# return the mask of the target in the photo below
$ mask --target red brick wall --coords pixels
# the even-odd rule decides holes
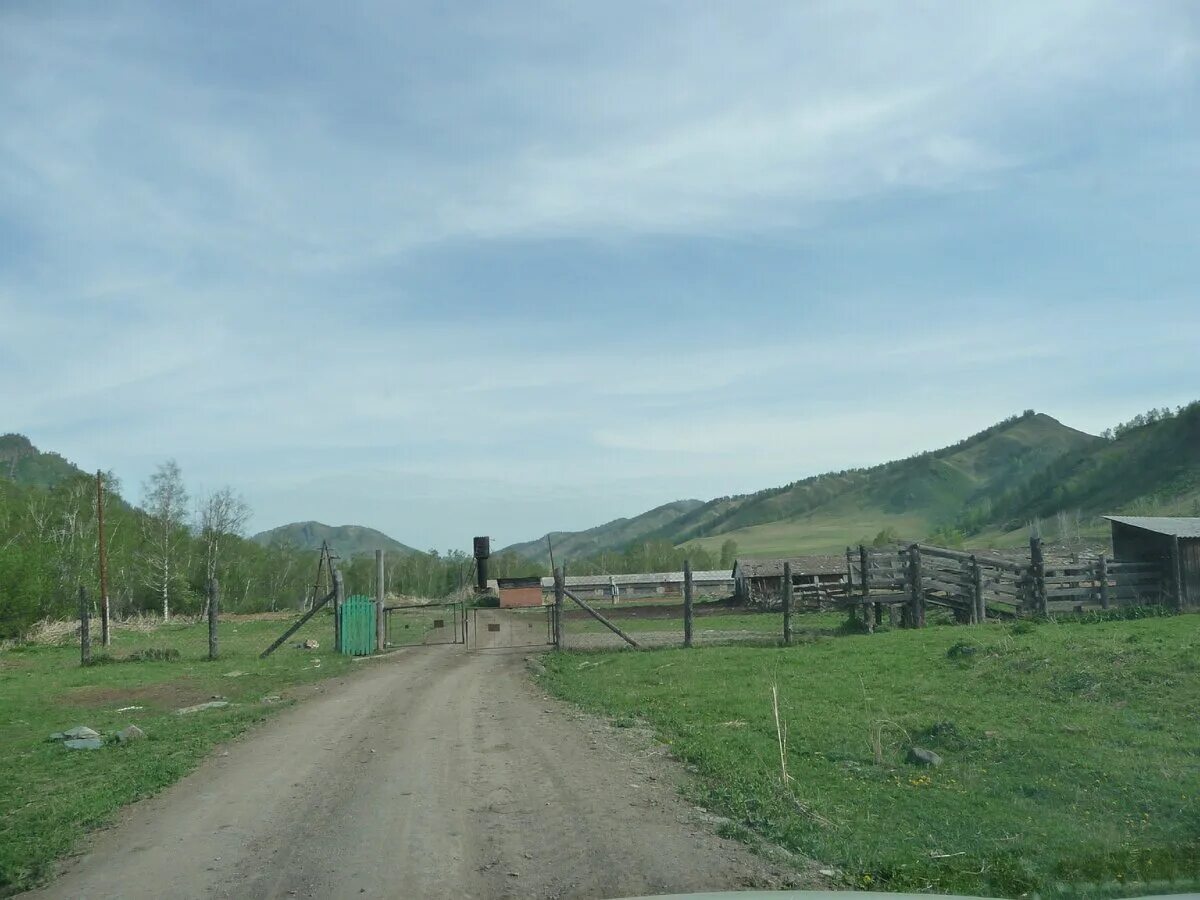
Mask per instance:
[[[528,587],[500,588],[500,606],[505,608],[539,606],[543,605],[542,589],[538,586]]]

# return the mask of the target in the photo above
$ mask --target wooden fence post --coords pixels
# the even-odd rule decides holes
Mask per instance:
[[[1032,583],[1032,601],[1035,613],[1040,616],[1046,616],[1048,612],[1045,578],[1045,569],[1041,538],[1037,536],[1030,536],[1030,557],[1031,561],[1030,572]]]
[[[553,570],[555,598],[554,615],[554,645],[557,650],[564,650],[564,624],[563,619],[565,592],[565,578],[562,567],[558,567]]]
[[[783,569],[782,599],[783,613],[783,641],[785,646],[790,646],[792,642],[792,627],[791,622],[793,594],[792,574],[790,562],[785,562]]]
[[[208,602],[208,659],[213,660],[218,658],[219,649],[218,644],[219,589],[218,579],[214,578],[209,579],[207,586]]]
[[[109,647],[111,642],[110,625],[110,604],[108,586],[107,559],[107,550],[105,532],[104,507],[104,498],[102,472],[98,470],[96,476],[97,497],[98,553],[101,624],[101,642],[105,648]]]
[[[870,592],[869,561],[869,556],[865,545],[860,544],[858,549],[859,553],[860,573],[860,592],[863,599],[864,609],[872,614],[872,629],[882,624],[882,605],[877,603],[872,606],[869,601]]]
[[[683,569],[684,579],[684,611],[684,646],[689,648],[693,646],[693,633],[694,625],[693,618],[694,614],[693,577],[690,560],[685,560]]]
[[[920,549],[916,543],[909,546],[909,594],[910,606],[908,626],[920,628],[925,626],[925,606],[924,599]]]
[[[386,614],[384,609],[385,603],[385,571],[384,552],[381,548],[375,551],[376,563],[376,636],[375,640],[376,652],[383,652],[386,644]]]
[[[344,579],[339,569],[333,568],[334,592],[333,609],[334,619],[334,648],[336,652],[342,652],[343,641],[342,628],[342,610],[345,600]]]
[[[90,613],[85,586],[79,586],[80,632],[81,666],[88,666],[91,662]]]
[[[1108,564],[1107,555],[1101,554],[1098,561],[1099,599],[1103,609],[1109,609],[1110,603]]]
[[[986,601],[984,596],[983,585],[982,568],[976,555],[972,554],[970,558],[970,567],[974,608],[974,618],[977,624],[986,623],[987,619]]]
[[[1182,564],[1179,537],[1174,534],[1171,545],[1171,574],[1174,591],[1174,598],[1176,610],[1182,613],[1185,608],[1185,586],[1183,578]]]

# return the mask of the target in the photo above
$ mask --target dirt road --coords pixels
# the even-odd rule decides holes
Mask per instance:
[[[366,672],[325,684],[323,690],[227,748],[169,791],[128,809],[115,827],[96,835],[56,882],[32,896],[105,898],[215,897],[594,898],[773,885],[774,872],[743,846],[713,836],[703,814],[683,802],[674,790],[675,767],[652,750],[633,751],[629,739],[545,697],[525,674],[522,654],[500,651],[468,652],[453,646],[412,648],[380,661],[363,662]]]

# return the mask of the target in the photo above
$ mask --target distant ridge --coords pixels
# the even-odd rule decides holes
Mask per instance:
[[[315,521],[308,521],[287,524],[255,534],[251,540],[263,546],[281,545],[303,550],[318,550],[324,540],[333,550],[344,558],[372,553],[378,548],[390,553],[415,554],[420,552],[375,529],[363,526],[351,525],[331,526]]]
[[[620,518],[584,531],[574,532],[552,532],[549,536],[557,559],[580,559],[610,550],[620,550],[654,532],[665,529],[682,516],[704,505],[702,501],[692,499],[676,501],[662,505],[632,518]],[[532,560],[549,563],[546,535],[536,540],[510,545],[502,552],[511,552]]]
[[[40,451],[25,435],[13,433],[0,435],[0,478],[4,478],[23,486],[50,488],[84,472],[57,453]]]

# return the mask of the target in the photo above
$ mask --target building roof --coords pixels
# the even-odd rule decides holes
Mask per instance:
[[[800,556],[787,558],[765,559],[738,558],[735,562],[733,576],[756,577],[782,577],[785,562],[790,563],[793,575],[812,574],[843,574],[846,570],[846,558],[839,556]]]
[[[1103,516],[1110,521],[1159,534],[1184,538],[1200,538],[1200,517],[1151,517]]]
[[[573,576],[568,575],[565,580],[565,587],[584,587],[607,586],[614,581],[618,586],[638,584],[665,584],[682,583],[684,579],[684,572],[661,572],[657,573],[627,574],[609,575],[604,574]],[[724,570],[693,571],[692,576],[694,584],[725,583],[731,581],[732,575]],[[541,582],[543,588],[553,589],[554,582],[552,577],[542,577]]]

